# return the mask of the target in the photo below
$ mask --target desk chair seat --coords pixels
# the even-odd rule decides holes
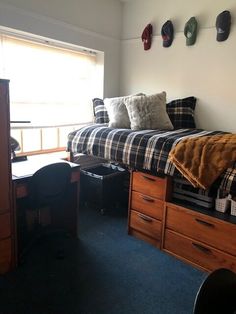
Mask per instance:
[[[194,307],[193,314],[236,314],[236,274],[228,269],[221,268],[216,270],[209,274],[200,287],[196,297]]]
[[[71,176],[71,167],[68,163],[64,162],[60,162],[56,163],[50,164],[41,168],[36,172],[33,175],[29,182],[29,210],[37,211],[37,219],[36,226],[34,226],[35,234],[29,242],[29,244],[23,250],[21,257],[25,256],[30,249],[33,245],[35,241],[42,237],[42,235],[45,235],[44,230],[41,225],[40,209],[46,206],[54,210],[54,214],[56,214],[58,206],[59,209],[66,199],[67,193],[69,189],[70,182]],[[54,230],[52,228],[50,231]]]

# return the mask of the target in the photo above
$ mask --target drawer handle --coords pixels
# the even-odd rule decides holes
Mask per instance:
[[[143,178],[150,181],[157,181],[155,179],[147,176],[143,175]]]
[[[153,202],[151,203],[155,202],[155,200],[149,197],[142,195],[143,200],[149,202]]]
[[[197,243],[192,242],[192,245],[196,248],[204,253],[208,254],[212,254],[211,250],[210,249],[203,246]]]
[[[210,223],[200,219],[196,218],[195,217],[196,222],[197,222],[205,226],[212,228],[214,228],[214,224]]]
[[[146,216],[142,214],[138,214],[139,217],[145,221],[150,222],[154,221],[149,217]]]

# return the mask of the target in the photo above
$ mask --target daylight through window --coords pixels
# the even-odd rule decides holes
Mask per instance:
[[[5,78],[10,80],[10,108],[11,120],[31,120],[30,126],[35,127],[39,126],[45,128],[44,133],[42,131],[40,136],[45,133],[46,127],[50,127],[47,138],[43,143],[38,143],[34,142],[32,150],[40,150],[50,148],[62,145],[57,139],[53,144],[49,138],[49,134],[53,139],[55,130],[50,129],[54,126],[67,127],[68,133],[68,125],[72,125],[91,122],[93,118],[92,104],[91,99],[95,97],[97,73],[96,55],[94,52],[80,51],[59,47],[52,46],[49,42],[43,44],[23,39],[15,38],[4,34],[1,35],[0,56],[0,70],[1,78]],[[32,137],[25,132],[25,136],[24,151],[31,150],[29,147],[26,148],[27,137]],[[66,134],[62,134],[61,138],[66,141]]]

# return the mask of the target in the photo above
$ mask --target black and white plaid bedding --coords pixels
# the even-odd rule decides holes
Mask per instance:
[[[68,139],[68,145],[67,149],[74,154],[79,153],[100,157],[126,165],[133,169],[149,171],[154,174],[160,173],[173,176],[179,174],[174,165],[168,159],[169,152],[178,142],[187,137],[209,136],[224,133],[220,131],[208,131],[197,129],[181,129],[168,131],[166,130],[142,130],[136,131],[128,129],[118,129],[108,128],[107,125],[96,124],[88,126],[82,128],[69,134]],[[223,189],[229,192],[236,192],[236,162],[234,167],[227,169],[221,176],[218,181],[218,186]]]

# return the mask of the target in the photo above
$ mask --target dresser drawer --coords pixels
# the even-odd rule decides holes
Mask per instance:
[[[224,253],[218,250],[206,245],[199,242],[178,234],[170,230],[166,230],[164,244],[163,249],[191,262],[204,268],[204,269],[212,271],[212,270],[223,267],[228,268],[236,272],[236,258],[226,253]]]
[[[144,214],[160,220],[162,220],[164,207],[164,202],[155,198],[148,196],[145,195],[141,193],[133,191],[132,194],[131,204],[131,208]]]
[[[0,239],[6,238],[10,236],[11,234],[11,228],[10,213],[8,213],[0,215]]]
[[[2,240],[0,242],[0,253],[1,251],[0,258],[0,274],[4,274],[5,272],[9,271],[11,266],[12,252],[12,245],[11,240],[9,237],[8,239]]]
[[[139,172],[133,172],[132,183],[132,190],[142,193],[149,196],[157,198],[162,200],[166,200],[165,199],[167,184],[167,179],[165,178],[156,177],[151,175]]]
[[[130,219],[130,227],[138,231],[139,231],[148,236],[156,239],[160,239],[161,235],[161,222],[155,219],[138,212],[131,210]]]
[[[236,233],[236,225],[214,218],[179,206],[171,205],[167,205],[166,228],[173,230],[190,237],[201,242],[203,242],[220,250],[224,251],[233,255],[236,255],[236,236],[234,236]]]

